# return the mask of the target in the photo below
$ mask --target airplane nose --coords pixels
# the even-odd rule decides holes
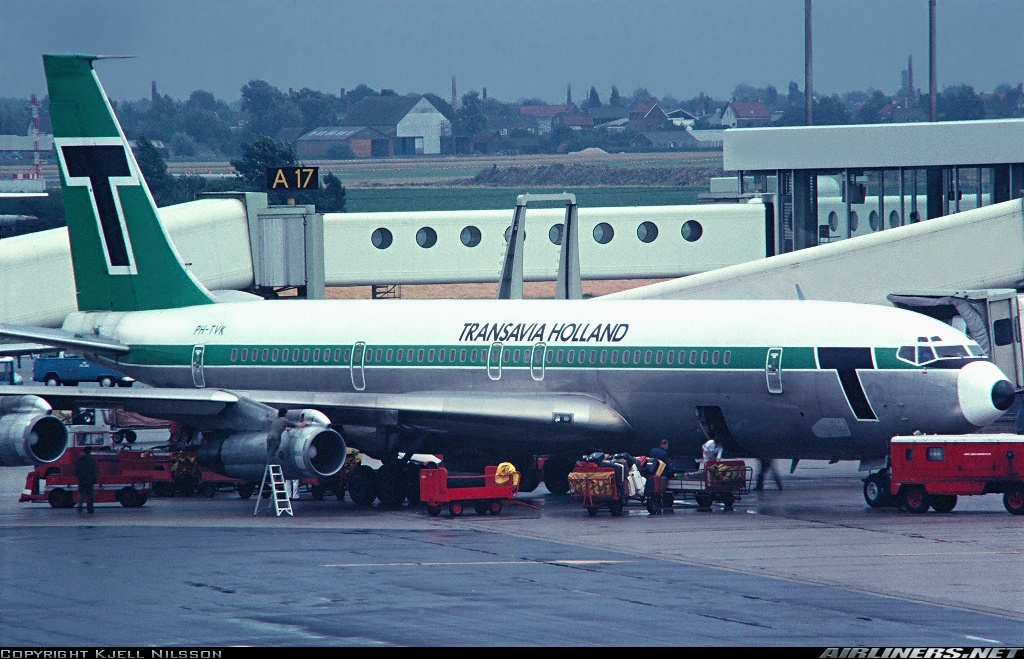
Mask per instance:
[[[1014,402],[1015,390],[1002,371],[991,361],[976,361],[966,365],[960,371],[957,385],[960,408],[967,421],[980,428],[989,425],[1000,417]]]

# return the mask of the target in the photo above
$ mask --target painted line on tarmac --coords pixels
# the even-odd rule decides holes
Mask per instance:
[[[476,561],[454,562],[408,562],[386,563],[357,563],[325,564],[324,567],[357,567],[361,568],[370,567],[394,567],[417,566],[461,566],[484,565],[517,565],[526,564],[567,565],[575,566],[584,565],[605,565],[629,563],[635,561],[623,560],[584,560],[563,560],[541,561],[522,560],[510,561]]]

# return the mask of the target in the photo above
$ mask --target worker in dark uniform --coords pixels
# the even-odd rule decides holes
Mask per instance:
[[[286,418],[284,410],[281,410],[278,417],[271,422],[267,438],[267,464],[279,464],[278,459],[278,453],[283,434],[286,430],[297,427],[299,425]]]
[[[83,504],[87,505],[87,510],[90,515],[94,512],[94,495],[93,491],[97,478],[98,473],[97,464],[92,455],[92,448],[87,446],[76,461],[74,469],[76,478],[78,482],[78,514],[83,513]]]

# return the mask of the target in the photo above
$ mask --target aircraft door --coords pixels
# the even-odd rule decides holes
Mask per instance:
[[[364,369],[366,346],[366,342],[358,341],[353,345],[350,363],[350,373],[352,384],[355,390],[362,391],[365,389],[365,374]]]
[[[487,374],[490,379],[496,381],[500,380],[501,376],[501,366],[503,350],[503,344],[499,342],[492,343],[488,351],[487,366]]]
[[[770,348],[767,353],[765,372],[768,392],[775,394],[783,394],[781,367],[782,348]]]
[[[1018,389],[1024,384],[1024,366],[1022,362],[1019,311],[1016,296],[1003,299],[991,299],[988,303],[988,315],[990,326],[990,358],[1015,384]]]
[[[544,379],[545,367],[545,362],[547,347],[545,343],[541,342],[534,345],[531,355],[531,376],[536,381],[541,381]]]
[[[205,388],[205,380],[203,372],[205,345],[195,345],[193,349],[191,367],[193,381],[196,388]]]

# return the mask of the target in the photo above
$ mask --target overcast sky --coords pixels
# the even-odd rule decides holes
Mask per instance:
[[[457,79],[458,94],[487,87],[489,97],[509,101],[535,97],[562,103],[569,83],[578,102],[593,85],[606,103],[612,84],[625,96],[642,86],[658,97],[692,98],[702,92],[725,101],[739,83],[785,90],[791,80],[803,86],[804,0],[3,0],[0,16],[0,97],[21,97],[46,94],[40,54],[50,52],[133,55],[135,59],[99,63],[96,67],[109,95],[116,100],[146,97],[155,79],[160,92],[182,100],[197,88],[231,102],[250,79],[263,79],[282,89],[307,87],[333,93],[364,83],[375,89],[391,88],[399,92],[431,92],[450,99],[452,75]],[[912,55],[916,87],[928,91],[928,0],[813,0],[814,92],[828,94],[873,88],[892,94],[900,87],[900,74]],[[1017,84],[1024,79],[1024,0],[937,0],[937,87],[966,83],[985,93],[1002,83]]]

